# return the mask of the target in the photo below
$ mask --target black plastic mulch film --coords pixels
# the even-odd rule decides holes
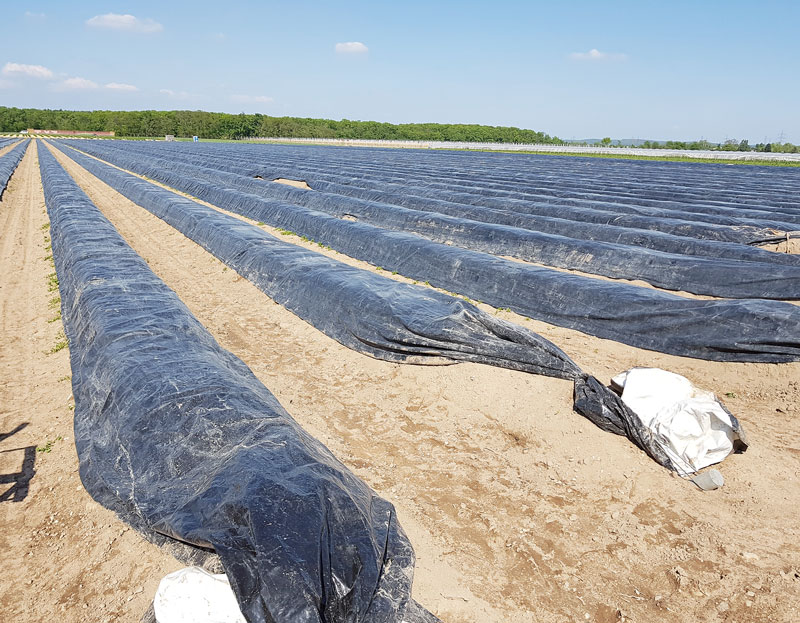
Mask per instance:
[[[84,485],[93,497],[154,539],[174,539],[219,553],[248,621],[434,621],[432,616],[410,599],[413,552],[394,515],[394,509],[339,463],[324,446],[304,432],[242,362],[222,348],[123,240],[43,146],[40,158],[73,371],[76,440]],[[584,373],[557,347],[529,331],[493,317],[456,298],[354,268],[277,239],[252,226],[70,150],[81,165],[212,252],[294,313],[349,347],[385,359],[418,363],[437,359],[468,360],[574,380],[576,410],[607,431],[627,436],[663,466],[672,466],[633,413],[608,388]],[[284,204],[197,182],[189,192],[244,215],[292,219]],[[727,352],[734,360],[795,360],[797,343],[763,342],[752,334]],[[777,312],[787,325],[797,320],[786,310],[795,306],[765,301],[686,301],[692,303],[730,304],[741,316],[731,322],[752,325],[751,315]],[[346,224],[351,243],[373,234],[373,227],[291,205],[308,220],[323,217],[323,225]],[[650,302],[680,299],[652,291]],[[772,319],[759,330],[784,325]],[[234,200],[248,205],[244,210],[233,210]],[[133,170],[132,162],[117,163]]]
[[[11,177],[25,153],[30,140],[25,140],[15,146],[9,151],[0,157],[0,199],[2,199],[4,192]],[[0,142],[0,148],[8,147],[8,144],[13,141]]]
[[[470,303],[424,287],[402,283],[368,271],[362,270],[281,240],[253,226],[81,154],[70,152],[71,156],[93,174],[200,245],[255,284],[271,298],[329,336],[352,349],[381,359],[411,363],[433,363],[440,359],[476,362],[574,381],[575,409],[605,430],[628,437],[661,464],[671,469],[671,462],[655,444],[638,419],[613,392],[583,372],[560,348],[529,330],[486,314]]]
[[[43,146],[39,154],[62,302],[62,315],[70,347],[75,403],[75,435],[82,481],[92,497],[150,536],[161,535],[203,548],[213,548],[221,559],[245,617],[251,622],[423,622],[437,620],[409,599],[415,556],[390,503],[379,497],[345,467],[322,444],[307,434],[240,360],[220,347],[177,297],[132,250]]]
[[[43,147],[40,157],[62,299],[62,315],[70,343],[75,399],[75,428],[82,480],[92,497],[150,536],[154,533],[217,551],[249,621],[429,621],[436,620],[409,599],[414,553],[397,523],[391,505],[378,497],[332,457],[322,445],[303,432],[243,363],[221,348],[175,296],[146,266]],[[467,359],[575,380],[576,408],[606,430],[627,435],[668,468],[670,464],[620,399],[594,379],[586,376],[558,348],[528,331],[492,317],[457,299],[355,269],[276,239],[271,250],[262,231],[102,164],[108,174],[105,178],[129,193],[138,186],[150,208],[160,199],[167,222],[197,223],[235,258],[249,244],[266,260],[256,272],[241,270],[252,278],[294,263],[305,269],[281,279],[272,289],[277,301],[291,294],[316,311],[309,319],[331,334],[329,307],[311,305],[311,301],[323,297],[338,311],[352,305],[353,330],[360,338],[352,345],[389,359],[420,361],[425,357]],[[403,348],[374,349],[388,326],[405,332]],[[366,312],[384,308],[378,318]],[[356,290],[341,287],[344,283],[356,283]],[[415,327],[433,337],[414,334]]]
[[[489,157],[462,153],[387,154],[385,150],[343,150],[340,158],[324,147],[302,147],[207,144],[197,144],[189,148],[171,143],[104,143],[103,148],[115,148],[149,157],[164,156],[182,161],[207,163],[215,169],[266,179],[281,177],[304,179],[320,189],[326,181],[346,186],[345,195],[359,189],[386,190],[391,202],[426,210],[431,199],[446,200],[469,206],[512,213],[564,218],[587,223],[628,227],[711,240],[751,244],[779,239],[785,231],[797,230],[800,217],[797,212],[796,179],[772,167],[768,175],[736,167],[733,180],[723,165],[705,164],[707,172],[699,175],[685,167],[674,167],[677,163],[642,163],[567,157],[530,156],[493,154]],[[684,195],[672,189],[686,183],[692,191],[682,202],[672,198]],[[709,186],[709,176],[718,177],[726,187]],[[753,201],[760,209],[748,211],[740,201]],[[770,196],[771,205],[759,206],[764,197]],[[531,172],[519,173],[522,168],[530,168],[535,164]],[[709,201],[708,194],[723,200]]]
[[[619,279],[641,279],[658,287],[704,295],[734,298],[800,299],[800,265],[783,265],[761,261],[714,258],[664,252],[626,244],[576,239],[564,236],[412,209],[324,192],[310,192],[280,184],[269,184],[238,175],[151,157],[147,161],[151,173],[154,168],[168,169],[172,175],[181,175],[216,185],[324,212],[338,218],[348,217],[386,229],[415,233],[432,240],[499,256],[510,256],[555,267],[582,271]],[[760,250],[744,247],[755,254]]]
[[[620,282],[605,281],[518,262],[425,239],[409,233],[389,231],[364,223],[347,221],[316,210],[282,201],[271,200],[175,173],[162,166],[151,166],[145,157],[126,154],[118,148],[99,147],[96,142],[70,142],[81,149],[104,156],[113,163],[166,184],[225,209],[307,237],[355,258],[497,307],[507,307],[525,316],[650,350],[705,359],[723,361],[786,362],[800,358],[800,308],[787,302],[756,299],[726,300],[695,300]],[[82,165],[95,166],[96,161],[76,154]]]

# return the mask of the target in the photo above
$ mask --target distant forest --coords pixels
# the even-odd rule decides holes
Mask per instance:
[[[114,131],[118,137],[155,137],[169,135],[210,139],[240,139],[260,137],[396,140],[536,144],[585,144],[572,141],[568,142],[542,132],[512,127],[471,124],[449,124],[427,123],[395,124],[370,121],[334,120],[292,117],[275,117],[258,114],[235,114],[180,110],[176,111],[81,111],[9,108],[0,106],[0,132],[17,132],[28,129],[78,130],[89,131]],[[789,143],[759,143],[753,146],[746,140],[730,139],[718,144],[705,141],[646,141],[640,146],[655,149],[676,149],[799,153],[800,147]],[[594,145],[617,147],[609,136]]]
[[[406,140],[455,141],[513,143],[563,143],[560,139],[541,132],[513,127],[500,127],[469,124],[446,124],[428,123],[394,124],[369,121],[333,120],[291,117],[274,117],[258,114],[233,114],[198,111],[78,111],[0,107],[0,132],[16,132],[29,129],[81,130],[88,131],[114,131],[118,137],[151,137],[169,135],[180,137],[197,136],[208,139],[239,139],[253,137],[277,137]]]

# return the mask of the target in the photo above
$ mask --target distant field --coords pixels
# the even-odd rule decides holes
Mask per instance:
[[[338,139],[273,138],[256,138],[244,142],[258,142],[296,144],[317,144],[354,146],[486,151],[604,157],[636,159],[653,159],[661,161],[680,161],[713,160],[717,162],[735,164],[756,164],[784,166],[800,166],[800,154],[759,152],[709,151],[665,149],[652,149],[628,147],[606,147],[571,145],[491,143],[469,142],[358,140]]]
[[[478,151],[523,153],[534,154],[628,159],[683,162],[712,161],[723,164],[744,164],[768,166],[793,167],[800,166],[800,154],[758,152],[712,151],[637,148],[633,147],[605,147],[570,145],[492,143],[472,142],[428,141],[371,140],[275,137],[236,140],[228,139],[199,139],[203,142],[222,143],[253,143],[327,145],[337,146]],[[72,137],[105,140],[164,141],[163,137]],[[192,138],[175,138],[176,142],[191,142]],[[0,134],[0,137],[20,137],[16,134]],[[51,139],[64,138],[51,136]]]

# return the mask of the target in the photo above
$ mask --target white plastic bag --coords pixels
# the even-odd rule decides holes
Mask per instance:
[[[246,623],[226,575],[214,575],[198,567],[187,567],[165,576],[160,583],[154,599],[154,610],[157,623]]]
[[[679,473],[684,476],[721,461],[733,451],[734,442],[737,438],[730,415],[711,392],[697,388],[686,378],[677,374],[656,368],[634,368],[612,378],[612,387],[622,388],[622,401],[637,414],[644,425],[652,431],[656,440],[674,463]]]

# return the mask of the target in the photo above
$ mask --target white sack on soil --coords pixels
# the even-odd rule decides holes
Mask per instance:
[[[154,610],[157,623],[247,623],[242,615],[226,574],[214,575],[198,567],[187,567],[165,576],[160,583],[154,599]]]
[[[639,416],[643,424],[651,430],[657,442],[669,456],[679,473],[684,476],[721,461],[732,452],[739,435],[735,430],[730,414],[711,392],[697,388],[686,378],[677,374],[656,368],[633,368],[612,378],[612,387],[623,390],[621,396],[624,403]]]

